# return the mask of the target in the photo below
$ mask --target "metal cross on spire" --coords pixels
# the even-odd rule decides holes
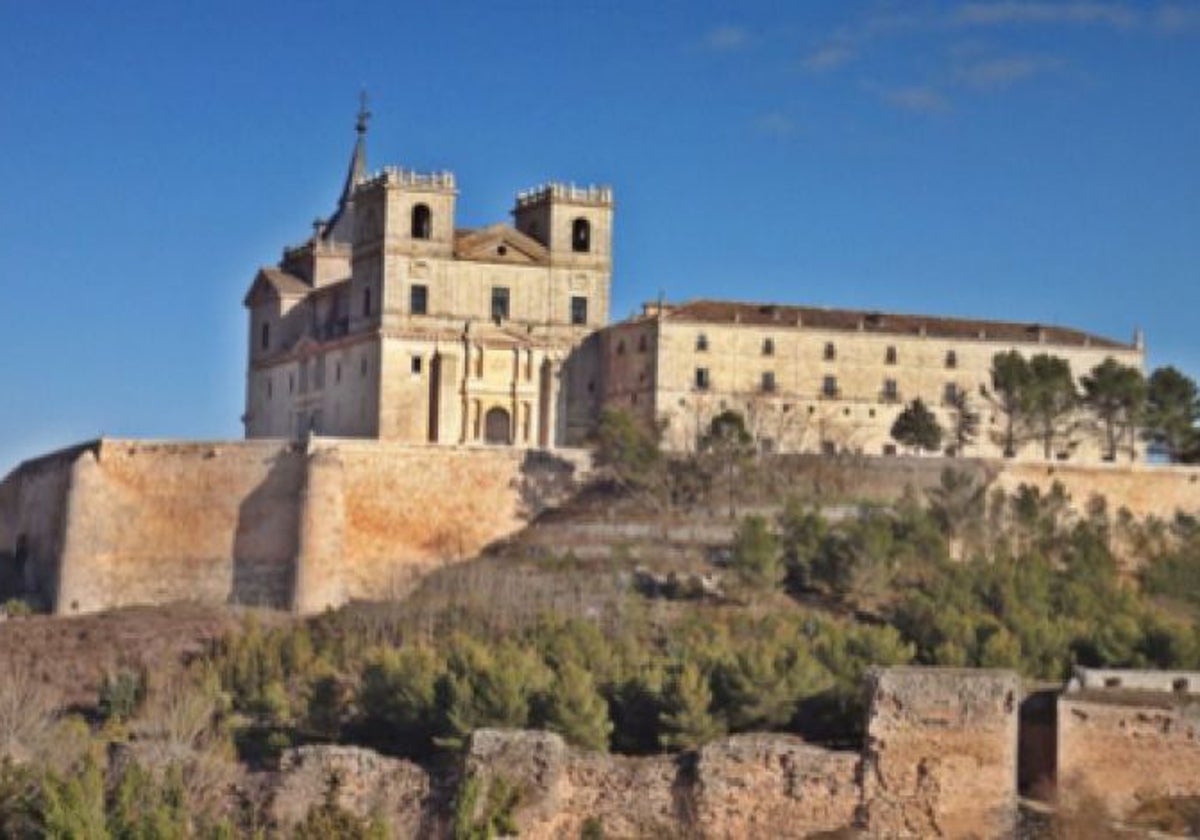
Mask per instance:
[[[360,136],[367,132],[367,123],[371,116],[368,106],[368,97],[365,88],[360,90],[360,106],[357,117],[356,130]]]

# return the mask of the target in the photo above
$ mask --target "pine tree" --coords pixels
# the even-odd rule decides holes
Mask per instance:
[[[917,450],[938,451],[944,433],[935,416],[919,398],[913,400],[897,417],[891,429],[891,435],[899,443]]]
[[[1082,379],[1083,401],[1096,416],[1102,431],[1106,460],[1115,461],[1123,440],[1128,441],[1127,450],[1132,460],[1136,453],[1133,443],[1135,427],[1141,422],[1147,395],[1147,385],[1141,371],[1133,367],[1122,365],[1109,356]]]
[[[722,734],[721,724],[712,713],[713,698],[707,675],[692,662],[685,662],[669,685],[665,698],[665,709],[660,718],[661,729],[660,742],[665,748],[688,749],[697,747]]]
[[[613,726],[606,703],[599,693],[589,672],[574,662],[566,662],[559,669],[552,687],[547,710],[547,722],[548,728],[563,735],[569,742],[591,750],[607,751]]]
[[[1006,457],[1014,457],[1021,442],[1020,429],[1026,418],[1027,394],[1031,375],[1028,363],[1016,350],[994,354],[991,371],[993,392],[987,396],[994,408],[1004,415],[1005,425],[1003,432],[997,436],[997,442],[1001,444]]]
[[[1145,436],[1156,450],[1173,461],[1188,460],[1188,455],[1200,447],[1200,437],[1195,426],[1200,418],[1200,399],[1196,383],[1174,367],[1163,367],[1155,370],[1149,379],[1145,419]]]
[[[732,567],[747,584],[760,589],[775,588],[782,580],[785,573],[778,539],[771,532],[764,517],[755,515],[746,517],[741,521],[735,534],[732,555]]]

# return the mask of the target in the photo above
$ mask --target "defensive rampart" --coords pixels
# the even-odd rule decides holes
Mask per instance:
[[[0,596],[15,589],[33,594],[57,613],[83,613],[119,606],[189,600],[212,604],[241,603],[313,612],[357,598],[389,599],[407,592],[422,574],[442,563],[472,555],[485,545],[520,528],[534,513],[566,496],[587,459],[580,451],[551,453],[503,448],[423,446],[360,440],[315,439],[303,445],[285,441],[163,442],[102,439],[23,463],[0,484]],[[1011,490],[1025,482],[1045,489],[1060,481],[1080,506],[1094,495],[1105,495],[1111,509],[1127,507],[1136,515],[1200,512],[1200,470],[1189,468],[908,458],[825,459],[796,456],[779,461],[789,488],[838,489],[837,497],[889,500],[911,486],[919,491],[936,485],[944,467],[971,471],[989,485]]]
[[[274,441],[209,443],[128,441],[104,439],[23,464],[0,485],[0,550],[6,553],[12,576],[59,614],[91,612],[131,604],[181,601],[250,604],[312,612],[356,598],[382,599],[402,595],[423,572],[438,564],[474,555],[485,545],[518,529],[529,517],[570,489],[577,463],[546,454],[494,448],[455,449],[318,439],[303,445]]]

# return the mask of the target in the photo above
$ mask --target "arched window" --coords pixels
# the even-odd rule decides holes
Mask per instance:
[[[572,250],[575,252],[585,253],[590,252],[590,243],[591,229],[590,222],[583,218],[577,218],[573,221],[572,228]]]
[[[411,225],[411,238],[417,239],[427,240],[431,238],[432,232],[432,216],[430,208],[425,204],[421,203],[414,206],[412,210]]]

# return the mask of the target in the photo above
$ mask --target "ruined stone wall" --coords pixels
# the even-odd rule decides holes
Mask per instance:
[[[859,758],[856,754],[830,751],[809,745],[792,736],[773,734],[735,736],[712,742],[695,753],[636,757],[606,755],[569,748],[558,735],[542,732],[483,730],[473,733],[465,764],[465,775],[477,777],[485,789],[501,780],[521,793],[514,815],[521,838],[578,837],[586,821],[599,825],[608,837],[694,837],[698,838],[795,837],[851,827],[860,795],[856,775]]]
[[[1017,735],[1020,688],[1016,673],[1005,671],[903,667],[875,671],[868,677],[869,706],[862,776],[862,822],[872,836],[903,837],[1009,837],[1013,831],[1017,801]]]
[[[1063,694],[1058,700],[1058,781],[1060,794],[1069,798],[1089,794],[1098,795],[1115,818],[1126,817],[1141,801],[1167,796],[1200,796],[1200,697],[1120,690],[1083,691]]]

